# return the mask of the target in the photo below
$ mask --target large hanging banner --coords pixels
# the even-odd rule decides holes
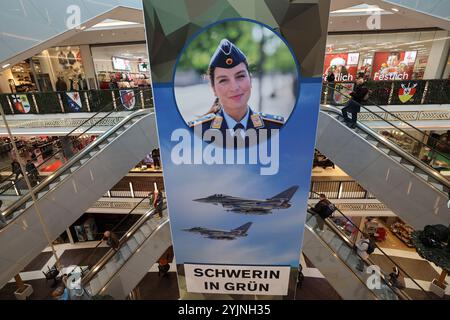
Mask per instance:
[[[294,297],[305,221],[320,98],[329,6],[329,1],[248,0],[244,1],[189,1],[143,0],[153,84],[153,90],[167,198],[181,298],[191,298],[197,294],[232,294]]]

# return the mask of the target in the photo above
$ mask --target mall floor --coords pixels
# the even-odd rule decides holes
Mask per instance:
[[[439,270],[428,262],[419,257],[414,251],[390,247],[390,243],[395,243],[395,238],[380,244],[384,251],[418,282],[423,287],[428,288],[429,282],[439,275]],[[158,277],[157,264],[155,264],[139,284],[135,292],[137,297],[144,300],[170,300],[179,298],[177,279],[173,263],[167,277]],[[296,300],[341,300],[339,295],[320,272],[307,258],[303,257],[304,268],[303,273],[305,277],[301,286],[296,290]],[[42,273],[55,264],[55,259],[48,248],[31,262],[21,273],[22,279],[33,286],[34,292],[30,298],[32,300],[46,300],[53,299],[51,295],[54,289],[52,281],[47,281]],[[102,244],[99,248],[94,249],[98,242],[81,242],[73,245],[69,244],[56,245],[57,254],[60,258],[61,263],[65,266],[65,272],[69,272],[76,265],[82,266],[96,263],[109,249]],[[13,280],[0,289],[0,300],[15,300],[14,292],[17,288]],[[421,291],[414,289],[414,284],[410,279],[406,279],[407,292],[413,299],[425,299],[424,295]],[[383,269],[389,267],[389,261],[377,250],[371,256],[372,261],[377,264]],[[448,294],[444,299],[450,299],[450,291]]]

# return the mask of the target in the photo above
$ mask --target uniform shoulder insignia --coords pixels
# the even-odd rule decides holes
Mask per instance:
[[[281,124],[284,124],[284,117],[276,115],[273,115],[265,113],[259,113],[261,117],[265,120]]]
[[[213,120],[216,116],[217,115],[213,113],[209,113],[211,114],[208,114],[199,118],[188,122],[188,126],[191,127]]]

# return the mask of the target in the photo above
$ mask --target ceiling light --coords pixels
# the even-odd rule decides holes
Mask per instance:
[[[139,25],[139,23],[128,21],[114,20],[112,19],[108,19],[95,25],[91,27],[91,29],[100,28],[105,28],[118,27],[130,25]]]
[[[86,26],[83,26],[79,29],[83,30],[86,29]]]
[[[3,65],[2,68],[4,69],[10,66],[9,62],[8,64]]]
[[[400,11],[396,8],[391,8],[391,10],[395,12],[399,12]]]

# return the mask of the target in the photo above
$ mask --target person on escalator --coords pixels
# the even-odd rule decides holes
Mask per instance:
[[[342,110],[342,114],[347,125],[351,128],[356,128],[357,116],[360,111],[361,105],[369,99],[369,90],[365,85],[365,81],[363,77],[359,77],[356,81],[356,85],[354,89],[350,94],[351,98],[348,102],[346,106]],[[348,113],[351,113],[351,120],[348,116]]]
[[[389,274],[389,281],[391,284],[393,286],[399,289],[404,289],[406,286],[404,277],[402,276],[398,267],[394,266],[393,268],[393,272]]]
[[[25,168],[29,178],[30,182],[33,187],[36,185],[39,180],[39,174],[37,169],[33,162],[30,160],[28,160]]]
[[[322,194],[319,195],[319,201],[314,207],[312,210],[313,211],[317,214],[316,216],[316,220],[317,222],[315,227],[314,228],[315,230],[319,230],[322,232],[324,231],[324,227],[325,219],[331,216],[335,210],[336,209],[334,205],[327,199],[326,195],[322,193]]]
[[[22,171],[19,162],[17,160],[13,160],[11,164],[12,168],[12,173],[15,174],[15,179],[13,180],[17,180],[18,178],[22,173]]]
[[[120,242],[116,234],[110,231],[105,231],[104,234],[103,240],[105,241],[107,245],[115,251],[116,255],[116,261],[119,261],[120,259],[120,253],[119,249],[120,245]]]
[[[367,234],[363,233],[363,234],[360,240],[356,242],[355,246],[356,252],[360,258],[357,267],[356,265],[356,269],[362,272],[364,271],[364,265],[369,263],[368,259],[370,255],[374,251],[375,247],[375,243],[374,239]]]

